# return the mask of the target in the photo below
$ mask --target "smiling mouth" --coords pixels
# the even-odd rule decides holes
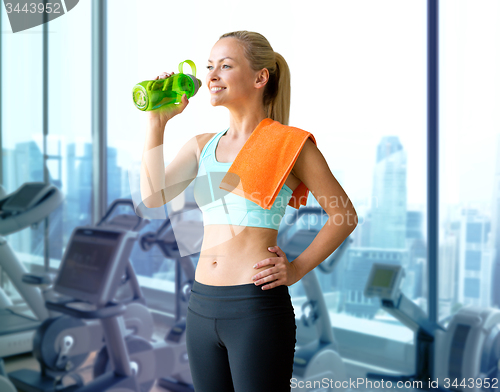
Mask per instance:
[[[226,89],[225,87],[213,87],[215,88],[211,88],[210,91],[210,92],[215,93],[219,92]]]

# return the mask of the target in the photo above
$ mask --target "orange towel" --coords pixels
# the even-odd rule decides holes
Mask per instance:
[[[221,182],[219,188],[236,194],[254,202],[265,209],[271,209],[278,194],[295,163],[305,142],[309,137],[316,145],[316,140],[312,134],[299,128],[284,125],[267,117],[257,126],[243,146]],[[294,191],[288,204],[298,210],[301,205],[306,205],[309,189],[301,182]]]

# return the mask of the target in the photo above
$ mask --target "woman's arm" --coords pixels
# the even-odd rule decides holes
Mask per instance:
[[[192,179],[184,186],[187,181],[183,181],[183,187],[177,192],[179,187],[177,183],[174,190],[166,184],[166,177],[170,180],[172,186],[179,177],[168,176],[168,170],[165,168],[163,154],[163,144],[164,132],[167,122],[175,116],[183,112],[189,102],[185,93],[179,105],[166,105],[151,111],[146,111],[146,137],[141,164],[140,177],[140,182],[141,198],[144,204],[148,208],[153,208],[162,206],[179,194],[187,187]],[[197,164],[196,158],[194,164],[192,161],[193,153],[192,143],[191,139],[181,150],[179,154],[182,158],[181,164],[188,163],[187,168],[180,174],[191,176]],[[164,72],[153,80],[159,80],[168,78],[175,73]],[[176,156],[177,164],[172,166],[179,166],[179,160]],[[176,192],[175,196],[171,196]]]
[[[353,205],[345,192],[333,175],[325,159],[317,147],[311,140],[307,139],[293,168],[295,174],[311,192],[328,216],[328,219],[311,244],[295,259],[291,263],[297,272],[300,279],[322,262],[335,251],[357,226],[357,215]]]
[[[140,179],[140,183],[141,197],[144,204],[147,208],[153,208],[163,205],[167,202],[163,190],[165,187],[164,162],[163,153],[163,130],[161,124],[148,118],[146,128],[146,137],[141,164]]]
[[[141,189],[141,195],[144,205],[148,208],[157,208],[169,202],[183,192],[196,177],[198,170],[199,140],[205,140],[209,135],[202,135],[193,137],[184,144],[170,164],[165,168],[163,154],[163,132],[160,134],[155,131],[155,127],[151,126],[146,140],[142,158],[140,183]]]

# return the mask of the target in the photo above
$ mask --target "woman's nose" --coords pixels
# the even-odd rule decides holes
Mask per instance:
[[[209,71],[207,75],[208,80],[212,81],[213,80],[218,80],[217,70],[216,69],[212,69],[214,70]]]

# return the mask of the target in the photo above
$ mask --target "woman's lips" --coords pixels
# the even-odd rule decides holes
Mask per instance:
[[[220,93],[220,92],[225,90],[226,88],[224,87],[222,88],[211,88],[210,91],[211,94],[215,94]]]

